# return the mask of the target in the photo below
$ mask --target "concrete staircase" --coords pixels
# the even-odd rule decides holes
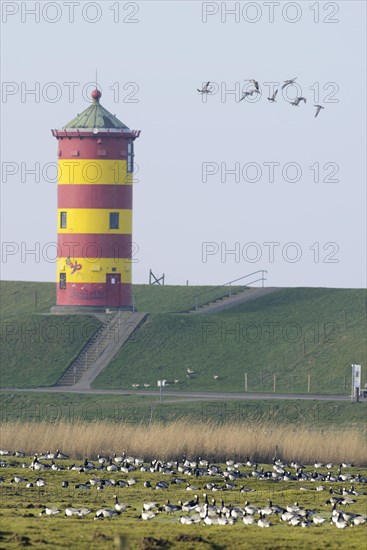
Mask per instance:
[[[126,343],[135,330],[143,323],[147,315],[146,313],[141,313],[125,311],[119,311],[116,313],[111,314],[92,338],[88,342],[57,383],[56,386],[73,386],[88,387],[94,379],[108,364],[118,352],[124,343]]]
[[[260,288],[248,288],[226,296],[217,299],[212,302],[203,305],[195,309],[189,311],[190,314],[199,314],[204,315],[220,312],[235,307],[238,305],[258,299],[264,296],[282,289],[277,287],[262,287]]]
[[[191,313],[200,312],[204,313],[207,308],[211,308],[214,305],[221,304],[226,302],[232,299],[236,296],[242,295],[252,290],[248,287],[243,287],[235,289],[228,287],[225,294],[212,299],[208,299],[202,303],[197,303],[188,310],[187,313]]]

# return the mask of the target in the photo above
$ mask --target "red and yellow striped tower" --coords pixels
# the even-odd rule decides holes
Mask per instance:
[[[82,306],[104,308],[132,309],[131,264],[132,236],[132,192],[134,141],[139,135],[140,131],[131,130],[100,105],[101,92],[97,89],[92,92],[92,103],[89,107],[60,130],[51,130],[58,141],[58,249],[57,276],[57,306]]]

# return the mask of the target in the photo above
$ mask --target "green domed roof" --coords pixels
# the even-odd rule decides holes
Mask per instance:
[[[93,128],[106,129],[110,128],[123,129],[129,129],[125,124],[120,121],[117,117],[113,115],[98,102],[101,95],[100,90],[95,90],[92,94],[93,102],[89,107],[63,127],[66,129],[72,128],[77,129],[89,129]]]

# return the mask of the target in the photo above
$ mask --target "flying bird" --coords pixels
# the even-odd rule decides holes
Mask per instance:
[[[252,89],[254,90],[248,91],[243,92],[242,98],[238,101],[240,101],[244,100],[247,96],[251,96],[255,93],[259,93],[256,89]]]
[[[303,102],[306,103],[306,98],[302,97],[296,97],[293,102],[289,102],[291,103],[291,105],[295,106],[299,106],[299,104],[301,101],[305,101]]]
[[[317,117],[321,109],[324,109],[324,107],[320,105],[314,105],[315,108],[316,106],[316,110],[315,117]]]
[[[245,81],[253,83],[256,89],[256,91],[260,92],[259,91],[259,85],[258,81],[257,81],[254,79],[249,79],[245,80]]]
[[[276,102],[276,99],[275,99],[277,95],[278,91],[278,89],[276,90],[275,91],[272,96],[267,98],[271,103]]]
[[[205,94],[212,93],[212,89],[210,87],[209,89],[210,81],[209,81],[205,84],[204,84],[201,90],[199,89],[197,89],[198,92],[202,94]]]
[[[295,78],[284,81],[284,83],[281,89],[283,90],[286,86],[291,85],[294,83],[297,78],[296,76]]]

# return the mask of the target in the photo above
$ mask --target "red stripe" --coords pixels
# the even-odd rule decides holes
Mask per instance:
[[[127,209],[132,209],[132,185],[100,184],[58,184],[58,208],[104,208]]]
[[[123,234],[76,234],[58,233],[58,256],[61,258],[65,257],[76,258],[100,258],[129,259],[137,253],[137,245],[132,242],[132,236]]]
[[[69,305],[92,306],[106,306],[106,284],[100,283],[67,283],[66,289],[61,290],[57,284],[57,305]],[[109,303],[109,307],[128,307],[132,305],[132,285],[127,283],[123,283],[119,284],[120,290],[118,298],[114,304]]]
[[[80,138],[74,137],[71,139],[67,138],[59,139],[59,158],[60,160],[81,158],[79,159],[107,159],[122,160],[127,158],[127,144],[128,140],[125,136],[115,137],[101,137],[93,136]]]

